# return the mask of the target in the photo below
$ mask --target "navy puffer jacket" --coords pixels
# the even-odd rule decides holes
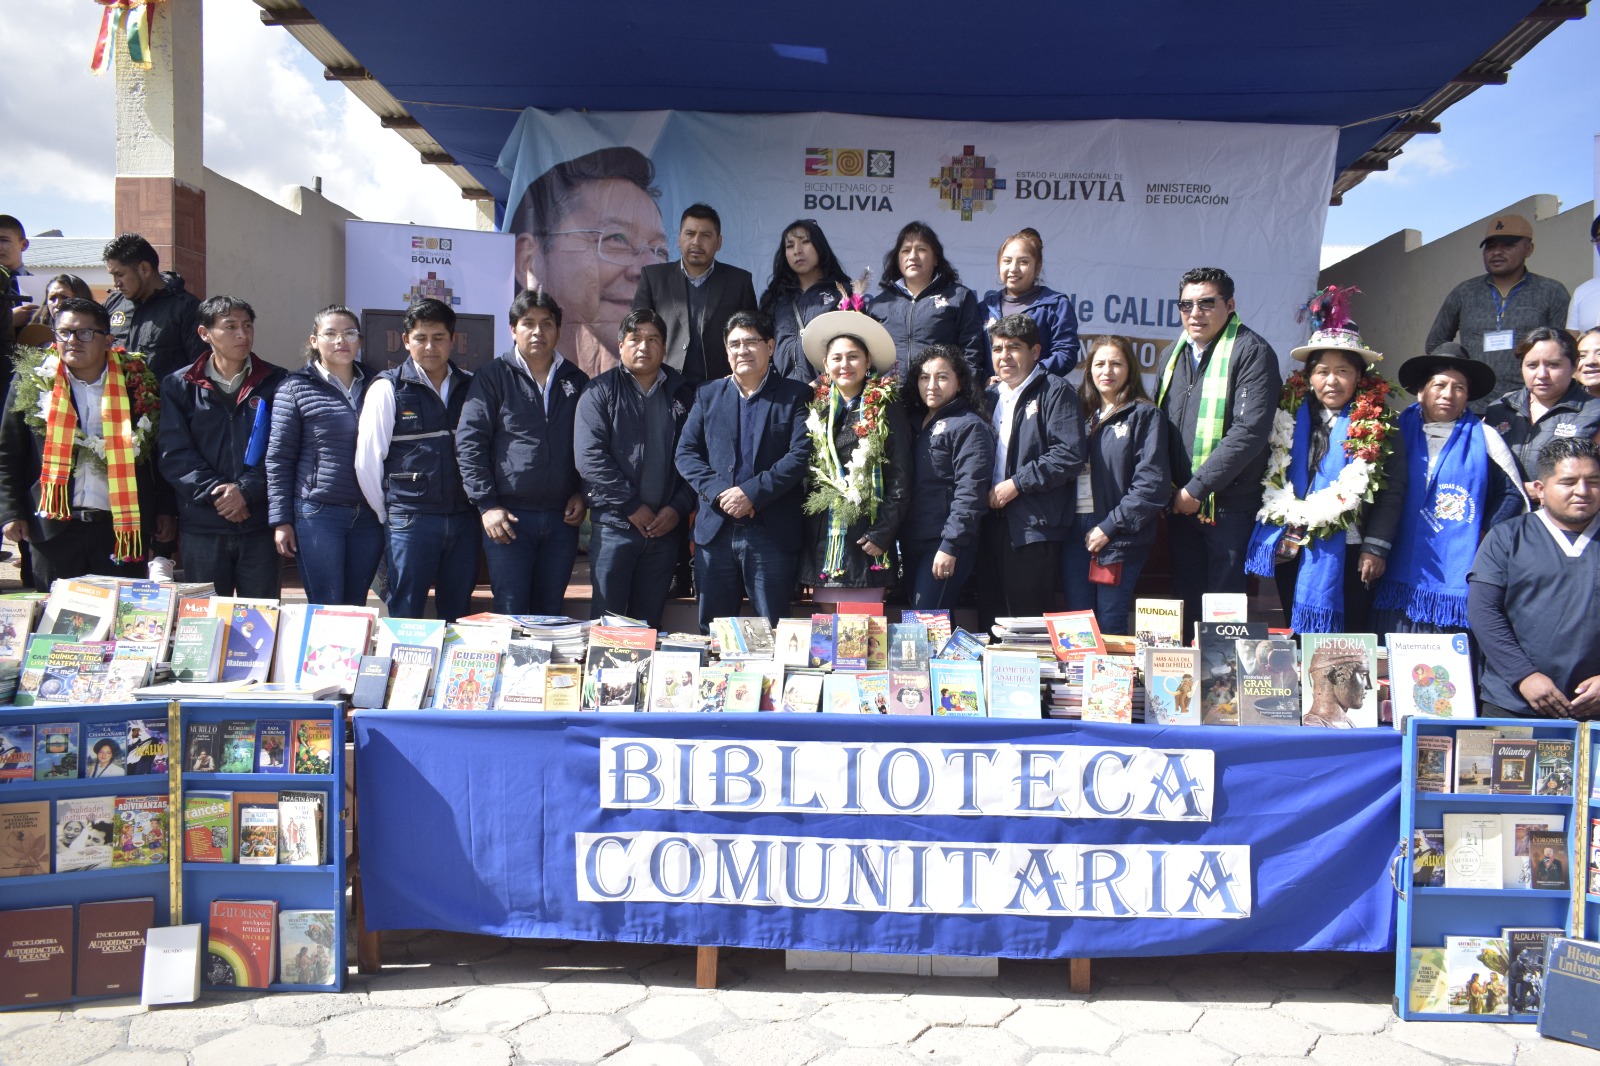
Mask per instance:
[[[295,499],[337,506],[352,506],[365,504],[354,470],[359,404],[352,406],[340,390],[311,365],[290,374],[279,387],[273,402],[271,432],[265,460],[268,492],[268,522],[273,526],[293,522]],[[359,364],[354,367],[357,378],[364,382],[366,373]]]

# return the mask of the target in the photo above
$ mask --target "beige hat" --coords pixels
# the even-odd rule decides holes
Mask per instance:
[[[893,339],[884,326],[864,312],[849,310],[835,310],[819,315],[804,326],[801,336],[801,343],[806,358],[819,372],[825,369],[827,349],[834,339],[842,335],[851,335],[859,338],[865,344],[873,370],[881,374],[889,370],[896,363],[896,349]]]
[[[1346,351],[1361,357],[1369,368],[1383,359],[1382,354],[1365,347],[1354,324],[1350,323],[1346,328],[1317,330],[1306,344],[1291,350],[1291,358],[1304,363],[1312,353],[1324,350]]]
[[[1516,214],[1505,214],[1491,219],[1486,228],[1483,239],[1479,242],[1481,248],[1489,239],[1499,237],[1522,238],[1533,238],[1533,231],[1531,222],[1523,216]]]

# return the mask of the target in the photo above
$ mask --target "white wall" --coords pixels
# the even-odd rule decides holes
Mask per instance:
[[[1527,264],[1529,271],[1557,279],[1570,291],[1592,275],[1594,257],[1587,237],[1595,206],[1592,201],[1563,212],[1556,197],[1542,193],[1517,202],[1424,245],[1417,229],[1400,231],[1320,271],[1320,285],[1356,286],[1363,291],[1352,301],[1351,312],[1368,347],[1386,354],[1383,370],[1391,379],[1401,361],[1422,353],[1427,334],[1445,296],[1457,283],[1484,272],[1479,245],[1490,218],[1507,213],[1521,214],[1533,221],[1535,249]]]
[[[258,356],[292,369],[302,365],[313,313],[329,304],[343,301],[345,269],[344,222],[357,216],[311,189],[286,185],[276,203],[208,169],[205,176],[207,241],[207,294],[227,294],[247,300],[257,312],[255,351]]]

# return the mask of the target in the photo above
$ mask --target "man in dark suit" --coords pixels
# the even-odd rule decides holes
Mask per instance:
[[[731,375],[701,385],[675,451],[677,469],[700,501],[693,534],[701,632],[708,632],[713,618],[737,615],[742,595],[748,595],[754,612],[774,623],[789,611],[801,543],[803,486],[810,456],[805,410],[812,393],[808,386],[770,371],[775,339],[770,318],[757,311],[740,311],[729,317],[724,341],[732,361]]]
[[[642,269],[632,308],[654,310],[667,324],[666,363],[694,384],[726,377],[731,369],[724,344],[724,328],[730,316],[739,311],[754,311],[758,307],[750,272],[715,260],[722,245],[720,215],[708,205],[696,202],[682,213],[678,238],[680,261],[647,266]]]

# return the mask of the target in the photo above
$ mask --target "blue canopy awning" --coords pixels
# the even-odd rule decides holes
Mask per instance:
[[[705,0],[701,2],[530,0],[513,6],[497,0],[388,0],[380,5],[342,0],[259,0],[265,20],[289,26],[325,64],[347,52],[358,65],[331,75],[377,81],[449,158],[503,203],[508,186],[493,164],[523,107],[620,111],[670,109],[724,112],[835,112],[953,120],[1170,119],[1334,125],[1342,128],[1336,165],[1340,192],[1394,153],[1407,133],[1477,86],[1502,82],[1511,63],[1564,19],[1584,15],[1583,0],[1453,0],[1449,5],[1337,0],[1308,4],[1253,0],[1201,5],[1166,0],[1115,5],[1039,2],[985,7],[963,0],[808,6]]]

